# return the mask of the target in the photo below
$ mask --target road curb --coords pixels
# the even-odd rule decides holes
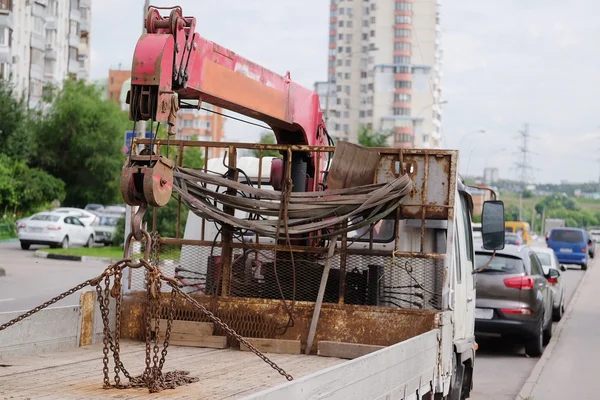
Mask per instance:
[[[38,250],[33,253],[35,257],[51,259],[67,261],[85,262],[90,261],[97,261],[109,263],[113,263],[119,261],[103,257],[83,256],[64,255],[45,252],[45,251]]]
[[[522,400],[529,399],[545,366],[552,356],[554,349],[560,338],[561,333],[565,325],[571,317],[571,315],[576,305],[582,289],[587,280],[587,279],[590,270],[586,271],[577,288],[562,319],[558,323],[551,339],[549,343],[546,347],[542,356],[535,366],[530,375],[514,400]]]

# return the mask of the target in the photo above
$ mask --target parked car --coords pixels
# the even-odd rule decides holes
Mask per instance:
[[[596,241],[592,235],[588,232],[586,232],[588,245],[588,255],[593,259],[595,255],[596,243]]]
[[[103,212],[109,212],[124,213],[122,214],[126,213],[126,206],[122,205],[110,205],[105,207],[104,208]]]
[[[545,345],[549,342],[552,335],[552,319],[553,301],[551,288],[547,278],[557,277],[555,273],[545,276],[542,264],[537,256],[529,246],[506,245],[504,249],[493,252],[481,248],[476,251],[476,263],[477,267],[476,282],[477,292],[475,318],[475,335],[489,334],[512,338],[518,338],[524,341],[526,354],[534,357],[542,354]]]
[[[92,212],[77,208],[65,207],[61,207],[52,210],[52,212],[57,213],[66,214],[77,217],[79,220],[87,226],[89,226],[98,218],[96,214]]]
[[[553,250],[549,248],[539,248],[537,247],[533,249],[542,264],[546,277],[550,275],[551,270],[557,270],[554,274],[558,277],[547,278],[548,281],[553,294],[553,315],[554,321],[560,321],[565,311],[565,290],[560,271],[559,270],[565,271],[566,269],[565,265],[560,264]]]
[[[600,241],[600,230],[592,230],[589,232],[592,238],[596,243]]]
[[[114,244],[115,233],[116,233],[118,222],[120,218],[120,214],[101,213],[96,221],[92,225],[94,229],[95,233],[95,242],[104,244],[104,246]]]
[[[519,246],[524,244],[524,240],[523,239],[519,234],[506,232],[505,235],[505,244],[514,245],[515,245]]]
[[[589,257],[588,248],[592,241],[587,238],[585,230],[577,228],[555,228],[551,230],[547,241],[548,247],[553,249],[560,263],[565,264],[573,264],[580,265],[583,270],[587,270]]]
[[[22,250],[28,250],[32,244],[48,245],[52,248],[60,247],[67,248],[72,244],[83,245],[90,248],[94,242],[94,231],[92,227],[84,224],[75,216],[70,215],[66,213],[42,212],[33,216],[23,223],[19,230],[18,235]]]
[[[104,205],[100,204],[95,204],[91,203],[93,204],[87,204],[84,209],[84,210],[89,211],[100,211],[104,209]]]

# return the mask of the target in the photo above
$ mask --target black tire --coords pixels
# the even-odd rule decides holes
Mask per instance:
[[[94,241],[93,235],[90,235],[89,239],[88,237],[88,240],[84,246],[85,247],[89,247],[87,248],[93,247]]]
[[[550,320],[547,327],[544,329],[543,334],[543,345],[546,346],[550,341],[551,340],[553,331],[552,330],[553,326],[552,324],[552,320]]]
[[[557,322],[561,320],[563,315],[564,315],[565,310],[564,301],[564,294],[560,304],[559,307],[553,309],[553,321]]]
[[[587,271],[588,267],[587,263],[583,263],[585,264],[581,264],[581,269],[585,271],[586,269]]]
[[[530,338],[525,341],[525,352],[527,356],[534,357],[538,357],[542,355],[544,347],[543,344],[544,335],[543,330],[543,318],[540,322],[536,335]]]
[[[65,249],[69,248],[69,240],[68,236],[65,236],[62,241],[59,245],[59,247]]]
[[[463,400],[462,392],[463,386],[464,373],[465,369],[464,365],[458,361],[458,356],[455,354],[453,362],[453,374],[452,381],[447,399],[450,400]]]
[[[20,244],[22,250],[29,250],[31,245],[30,243],[25,242],[21,241]]]
[[[561,265],[560,268],[560,270],[564,272],[565,271],[568,269],[563,265]]]

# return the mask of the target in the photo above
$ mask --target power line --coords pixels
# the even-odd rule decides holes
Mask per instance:
[[[531,156],[533,153],[529,147],[531,136],[529,132],[529,125],[525,124],[523,129],[519,131],[519,138],[521,139],[521,143],[518,149],[518,160],[515,164],[523,191],[528,183],[533,182],[533,175],[532,173],[534,169],[531,163]]]

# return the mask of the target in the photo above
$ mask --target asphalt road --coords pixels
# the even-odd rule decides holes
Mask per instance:
[[[33,256],[34,251],[43,247],[32,246],[32,250],[26,251],[21,250],[18,242],[0,243],[0,265],[6,270],[6,276],[0,277],[0,312],[28,310],[71,288],[84,281],[100,274],[107,265],[100,262],[78,262],[46,259]],[[79,304],[79,297],[76,293],[58,302],[53,306],[65,306]]]
[[[469,400],[514,400],[533,369],[539,358],[531,358],[525,355],[524,348],[522,344],[505,340],[486,338],[477,338],[479,349],[476,356],[475,366],[474,389]],[[568,270],[562,273],[563,281],[565,285],[566,307],[567,307],[584,273],[578,266],[567,266]],[[600,267],[596,260],[590,268]]]

